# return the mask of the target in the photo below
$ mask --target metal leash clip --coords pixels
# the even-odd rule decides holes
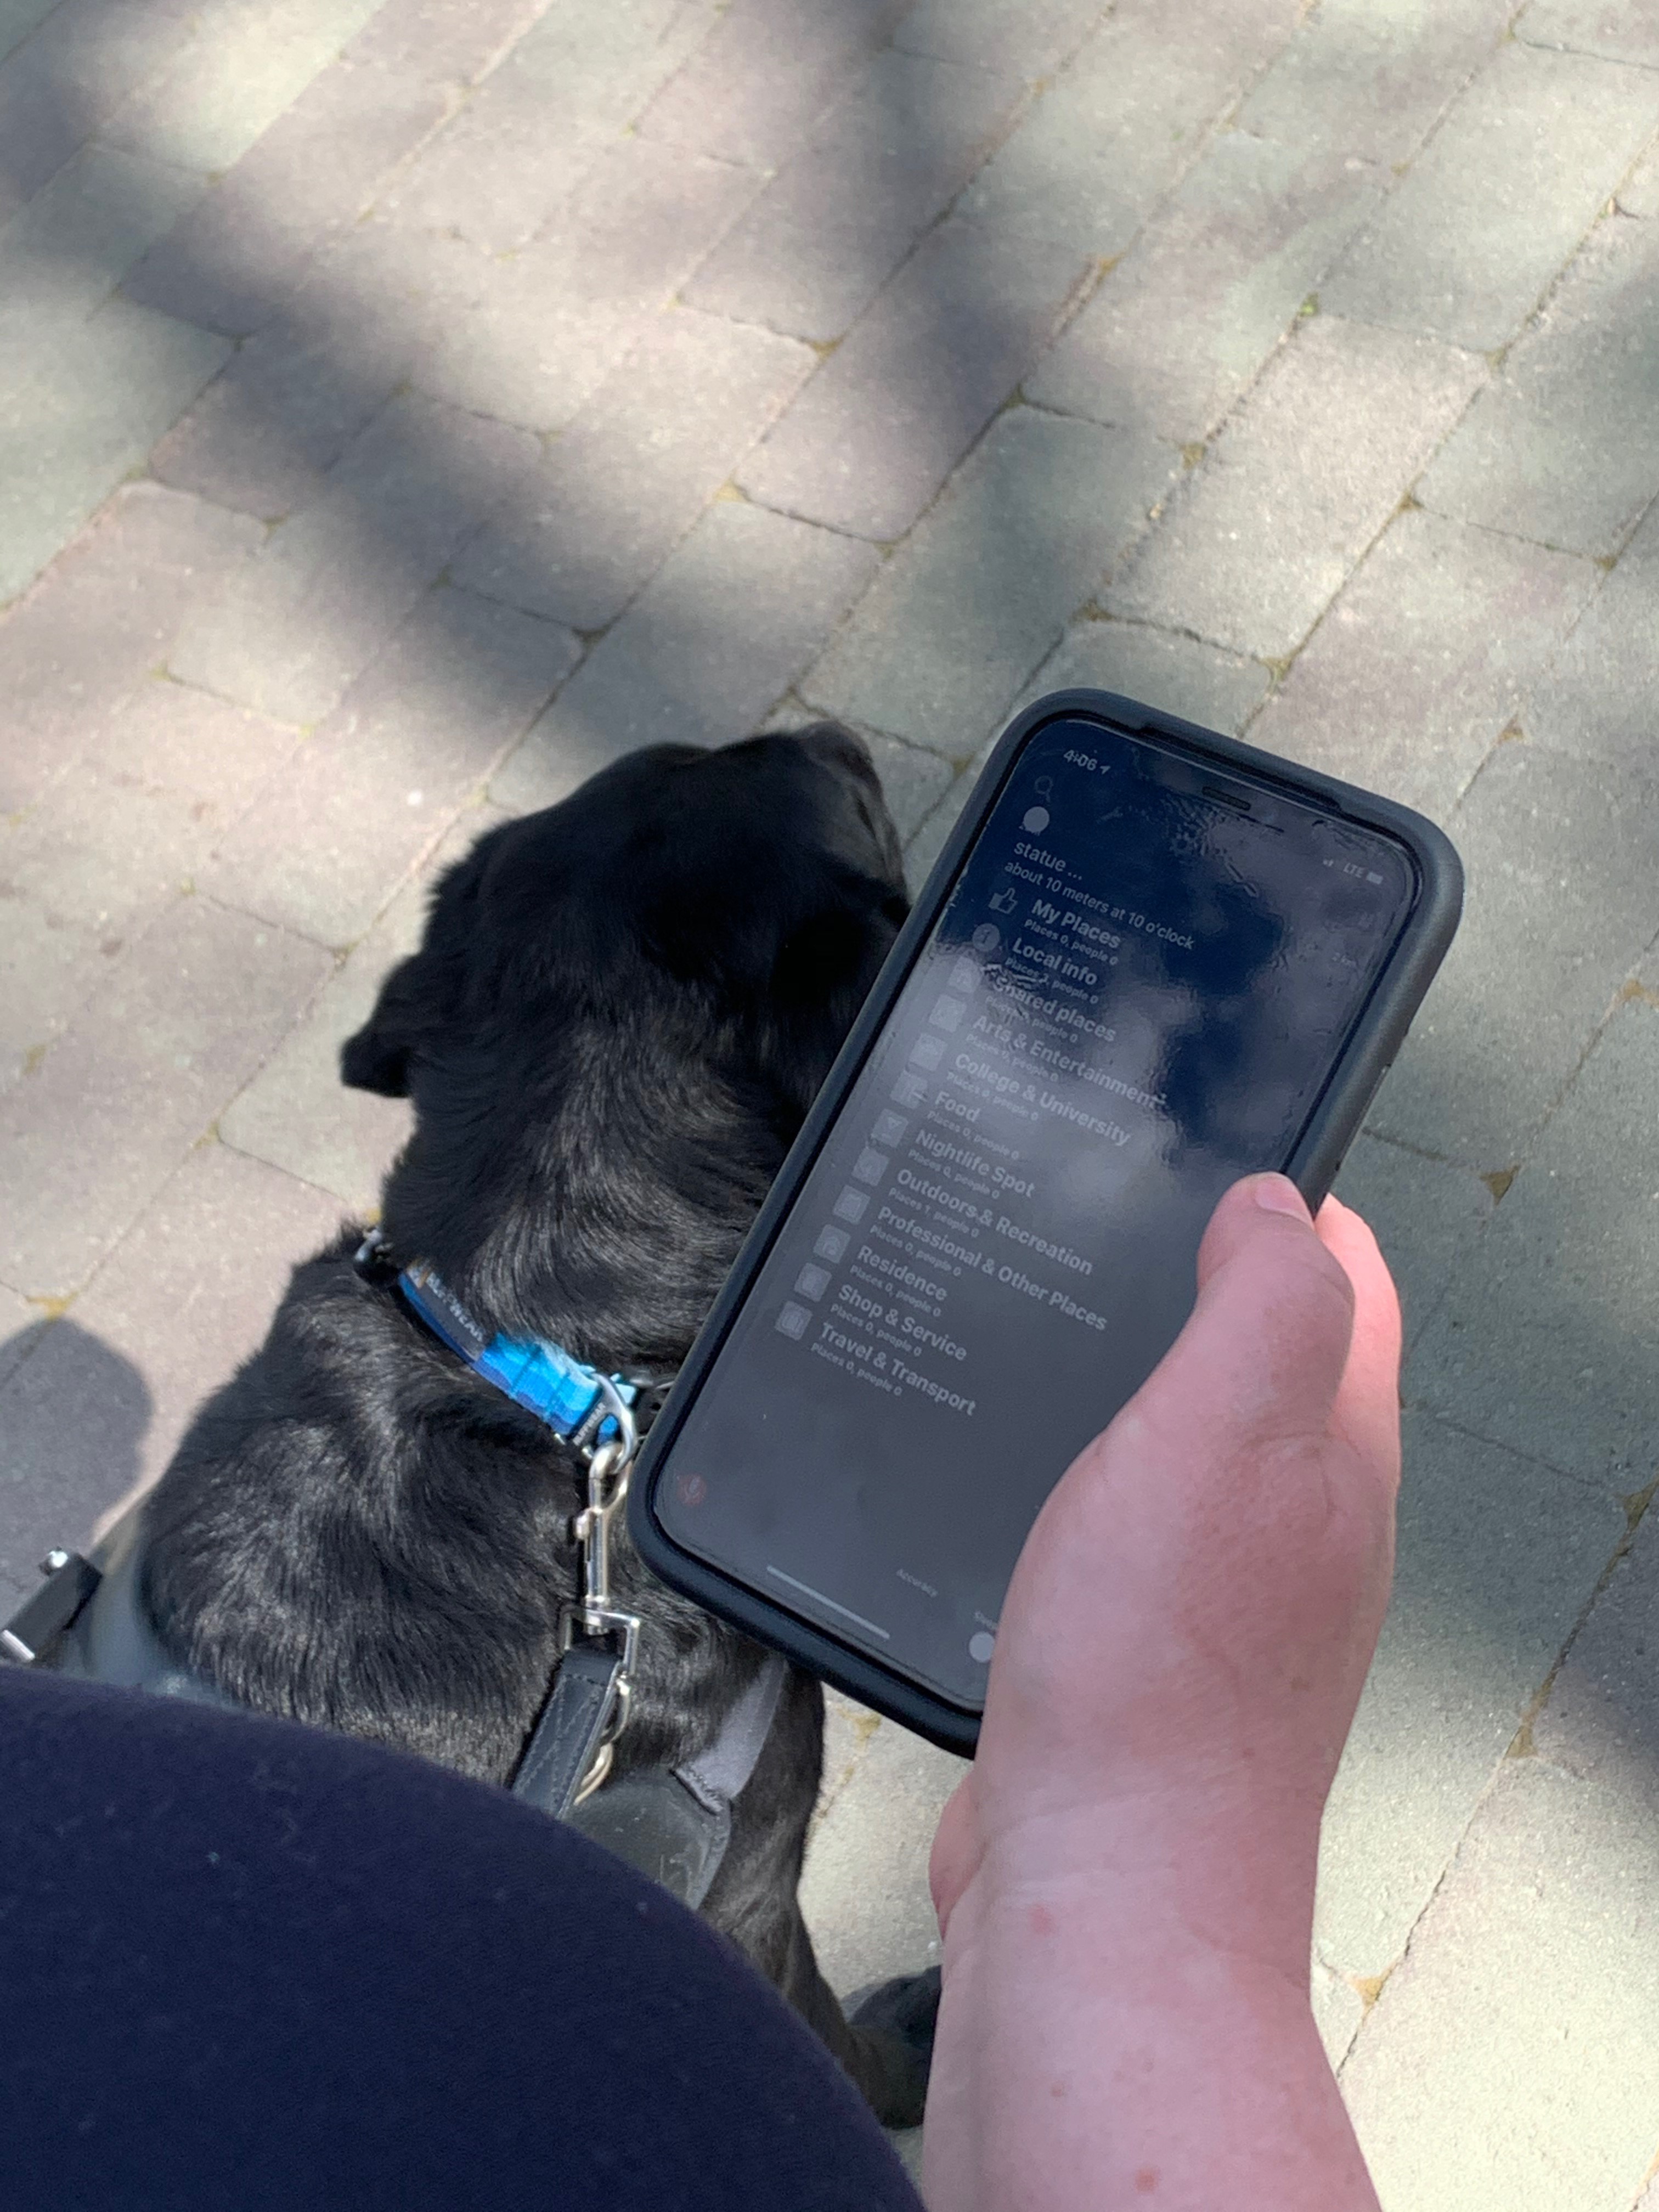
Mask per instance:
[[[612,1518],[625,1503],[631,1467],[639,1445],[633,1412],[608,1378],[599,1376],[603,1410],[598,1421],[590,1421],[598,1440],[579,1445],[587,1462],[587,1504],[572,1524],[580,1551],[582,1572],[582,1597],[562,1616],[561,1648],[568,1651],[580,1632],[585,1641],[609,1643],[620,1637],[621,1648],[609,1712],[592,1758],[576,1790],[574,1803],[580,1803],[599,1788],[611,1771],[616,1740],[626,1724],[641,1626],[639,1617],[617,1607],[611,1601],[610,1539]],[[615,1436],[597,1437],[598,1428],[607,1425],[606,1416],[617,1425]]]

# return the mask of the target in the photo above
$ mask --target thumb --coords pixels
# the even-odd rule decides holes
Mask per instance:
[[[1354,1294],[1348,1273],[1317,1234],[1304,1200],[1286,1177],[1267,1174],[1244,1179],[1223,1196],[1206,1230],[1198,1256],[1199,1296],[1192,1316],[1176,1344],[1133,1402],[1133,1413],[1166,1439],[1180,1438],[1196,1467],[1222,1467],[1226,1454],[1327,1432],[1348,1359],[1354,1317]]]

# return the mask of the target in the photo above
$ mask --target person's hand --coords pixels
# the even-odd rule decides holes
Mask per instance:
[[[1285,1177],[1260,1176],[1234,1188],[1219,1205],[1199,1252],[1199,1301],[1177,1343],[1134,1399],[1073,1464],[1046,1504],[1022,1553],[1003,1613],[973,1772],[942,1823],[934,1865],[935,1900],[943,1923],[985,1851],[1016,1834],[1090,1832],[1103,1817],[1224,1819],[1316,1827],[1376,1642],[1388,1596],[1399,1459],[1399,1314],[1389,1276],[1365,1224],[1333,1198],[1311,1231],[1305,1206]]]
[[[1219,1205],[1199,1254],[1199,1301],[1182,1336],[1145,1387],[1056,1486],[1024,1547],[1003,1609],[975,1765],[941,1820],[931,1871],[946,1951],[945,1994],[929,2106],[928,2193],[935,2204],[1105,2204],[1115,2083],[1139,2083],[1111,2142],[1142,2141],[1144,2156],[1123,2170],[1124,2203],[1254,2205],[1343,2205],[1373,2202],[1310,2025],[1306,1979],[1318,1822],[1388,1601],[1398,1466],[1399,1312],[1387,1269],[1364,1224],[1333,1200],[1314,1225],[1286,1180],[1261,1176],[1236,1187]],[[983,2130],[1012,2069],[1044,2129],[1049,2164],[1091,2078],[1093,2118],[1072,2146],[1091,2185],[1069,2166],[1052,2195],[998,2168],[1021,2128]],[[1271,2142],[1249,2148],[1267,2112],[1291,2138],[1311,2126],[1319,2153],[1302,2181],[1273,2166]],[[1249,2039],[1258,2071],[1225,2093],[1238,2037]]]

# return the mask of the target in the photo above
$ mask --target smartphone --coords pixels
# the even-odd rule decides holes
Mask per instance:
[[[1001,739],[891,953],[643,1450],[629,1495],[630,1533],[647,1563],[665,1581],[878,1711],[958,1753],[973,1749],[1006,1586],[1035,1516],[1066,1467],[1139,1388],[1176,1337],[1194,1303],[1196,1248],[1216,1201],[1240,1175],[1279,1169],[1319,1203],[1457,926],[1462,871],[1445,836],[1407,809],[1111,694],[1069,690],[1027,708]]]

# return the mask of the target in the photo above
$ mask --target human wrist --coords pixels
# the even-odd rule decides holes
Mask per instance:
[[[935,2212],[1070,2212],[1136,2205],[1150,2192],[1171,2211],[1375,2212],[1375,2200],[1313,2023],[1307,1983],[1312,1864],[1264,1886],[1208,1892],[1198,1856],[1161,1865],[1154,1850],[1103,1842],[1088,1865],[1070,1839],[1051,1833],[983,1852],[947,1921],[944,1947],[945,1986],[928,2107],[926,2194]]]
[[[1104,1865],[1069,1870],[1000,1868],[994,1856],[977,1867],[945,1927],[942,1945],[946,1980],[977,1979],[992,1961],[999,1984],[1015,1958],[1027,1998],[1041,1988],[1046,2013],[1091,2013],[1099,2002],[1153,2038],[1169,2016],[1212,2017],[1215,2006],[1243,2002],[1288,2023],[1310,2012],[1307,1910],[1217,1898],[1182,1874]]]
[[[1323,1794],[1317,1784],[1289,1784],[1247,1770],[1194,1780],[1189,1775],[1139,1775],[1107,1792],[1048,1774],[1027,1787],[976,1768],[972,1782],[974,1850],[957,1865],[964,1888],[970,1869],[981,1911],[1008,1899],[1054,1897],[1089,1909],[1106,1929],[1116,1921],[1249,1951],[1296,1975],[1305,1973]],[[942,1918],[949,1918],[953,1899],[941,1895]]]

